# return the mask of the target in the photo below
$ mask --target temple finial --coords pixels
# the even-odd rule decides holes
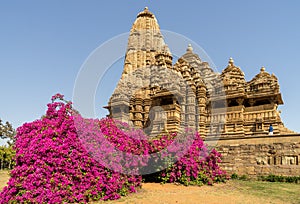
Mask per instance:
[[[191,44],[189,44],[187,50],[187,52],[193,52],[193,48]]]
[[[233,66],[234,65],[234,61],[232,57],[230,57],[229,62],[229,64]]]
[[[148,9],[147,5],[144,9],[146,12]]]
[[[265,70],[265,67],[263,65],[260,70],[262,72],[266,71]]]

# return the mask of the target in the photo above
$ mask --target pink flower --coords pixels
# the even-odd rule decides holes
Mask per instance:
[[[64,95],[63,95],[59,93],[55,94],[55,95],[51,97],[51,100],[52,102],[57,99],[63,100],[64,99]]]

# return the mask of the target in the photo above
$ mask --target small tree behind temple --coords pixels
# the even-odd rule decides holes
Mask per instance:
[[[0,138],[3,139],[8,139],[9,141],[7,142],[9,146],[12,146],[15,140],[14,136],[15,136],[16,133],[15,130],[9,122],[5,122],[4,124],[0,118]]]

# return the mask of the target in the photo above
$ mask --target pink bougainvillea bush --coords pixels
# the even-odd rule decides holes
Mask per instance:
[[[221,154],[214,149],[209,151],[198,133],[196,133],[196,136],[192,144],[189,148],[187,153],[176,162],[172,164],[167,168],[160,172],[159,172],[157,176],[160,181],[165,182],[177,182],[186,185],[201,185],[206,184],[211,185],[216,182],[223,182],[229,178],[224,170],[221,170],[220,166],[218,165],[221,161]]]
[[[93,122],[93,120],[83,119],[79,121],[79,116],[73,114],[70,103],[54,102],[48,105],[48,109],[46,115],[41,119],[30,123],[26,123],[17,129],[16,141],[15,145],[16,153],[16,166],[11,172],[11,177],[7,185],[0,194],[0,203],[60,203],[64,202],[69,203],[84,203],[93,200],[98,200],[117,199],[121,196],[129,192],[135,192],[137,187],[141,186],[141,176],[137,175],[124,175],[106,168],[94,159],[83,146],[78,135],[75,125],[74,118],[77,117],[78,122]]]
[[[178,182],[186,185],[193,184],[211,184],[226,179],[226,173],[218,167],[221,156],[216,150],[209,151],[198,134],[187,132],[180,135],[174,134],[167,134],[154,138],[149,138],[140,130],[133,129],[127,124],[108,118],[100,119],[84,119],[77,111],[73,110],[71,103],[64,101],[62,94],[56,94],[52,99],[52,103],[48,104],[48,109],[45,115],[40,119],[30,123],[26,123],[17,129],[15,148],[16,152],[16,166],[11,172],[11,177],[7,185],[0,194],[0,203],[83,203],[95,200],[117,199],[128,193],[135,192],[141,186],[142,176],[146,179],[154,176],[156,181],[165,182]],[[58,98],[61,102],[55,102]]]
[[[138,131],[133,131],[129,129],[127,124],[122,124],[121,123],[108,118],[100,120],[101,133],[102,132],[106,134],[109,141],[113,143],[121,150],[125,152],[132,152],[136,154],[141,154],[148,155],[147,159],[142,167],[143,171],[139,172],[143,174],[143,178],[150,181],[163,182],[163,183],[168,182],[172,183],[177,182],[186,185],[199,185],[206,184],[211,185],[216,182],[223,182],[229,178],[224,170],[222,170],[218,164],[221,162],[221,154],[214,149],[208,149],[199,134],[197,133],[187,131],[181,134],[177,134],[163,135],[158,138],[150,140],[145,140],[146,136]],[[143,167],[144,167],[149,171],[144,171]],[[163,149],[167,149],[167,151],[162,151]],[[119,130],[121,126],[123,130]],[[153,154],[157,152],[160,154]]]
[[[144,165],[140,169],[139,173],[143,174],[143,178],[149,181],[162,182],[168,182],[172,183],[177,182],[186,185],[199,185],[206,184],[211,185],[216,182],[222,182],[229,178],[226,173],[218,164],[221,162],[221,154],[214,149],[208,149],[199,134],[197,133],[186,131],[186,133],[178,134],[163,135],[157,139],[145,140],[145,136],[137,131],[127,130],[129,129],[126,124],[119,125],[121,123],[108,118],[100,120],[101,133],[102,132],[106,134],[109,141],[113,143],[121,150],[127,152],[132,152],[136,154],[141,154],[148,155]],[[163,149],[167,149],[167,151],[162,151]],[[121,131],[119,127],[123,127]],[[153,154],[157,152],[159,154]]]

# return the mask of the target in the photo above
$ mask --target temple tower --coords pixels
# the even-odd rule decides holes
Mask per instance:
[[[123,73],[123,75],[134,71],[139,68],[144,68],[147,66],[155,64],[156,60],[156,55],[162,52],[166,52],[171,55],[171,54],[165,43],[162,35],[156,18],[153,13],[150,12],[147,7],[143,11],[138,14],[136,19],[132,26],[128,40],[128,44],[125,59],[125,63]],[[172,61],[170,63],[172,66]]]

